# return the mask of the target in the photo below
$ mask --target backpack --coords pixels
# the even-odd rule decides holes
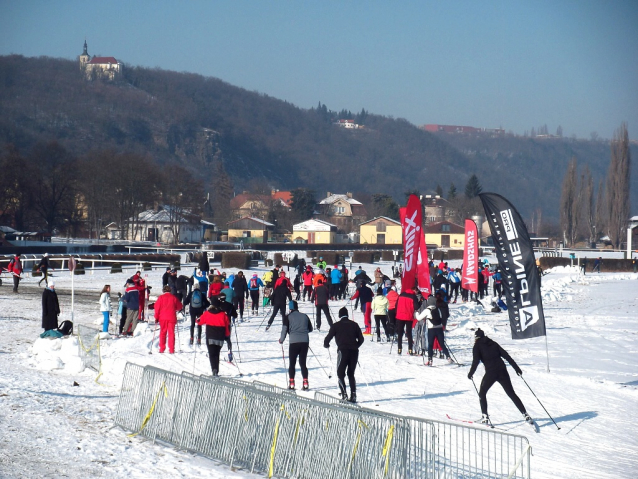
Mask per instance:
[[[258,283],[257,278],[252,277],[250,281],[250,287],[251,289],[255,289],[258,288]]]
[[[202,306],[202,295],[201,291],[197,290],[194,290],[191,298],[191,302],[190,304],[191,308],[201,308]]]
[[[67,336],[72,334],[73,332],[73,323],[68,320],[64,320],[60,325],[58,329],[58,330],[62,335]]]

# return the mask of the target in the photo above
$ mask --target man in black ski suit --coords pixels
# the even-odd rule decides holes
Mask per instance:
[[[487,402],[486,395],[488,391],[495,382],[499,382],[508,396],[514,403],[521,413],[526,421],[531,423],[531,419],[527,413],[525,408],[522,402],[515,392],[505,365],[502,358],[506,359],[514,369],[519,376],[523,376],[520,368],[505,350],[496,342],[485,336],[484,332],[480,328],[475,331],[475,343],[473,349],[473,361],[467,377],[471,380],[477,368],[480,361],[482,361],[485,367],[485,374],[482,380],[479,392],[479,396],[482,415],[481,423],[489,424],[489,418],[487,410]]]
[[[265,330],[268,331],[274,320],[278,312],[281,312],[282,320],[286,315],[286,306],[288,301],[292,301],[292,296],[287,281],[282,281],[274,290],[271,296],[271,301],[273,308],[271,316],[269,319]]]
[[[365,340],[358,324],[349,320],[347,308],[343,307],[339,311],[339,320],[332,325],[324,341],[324,347],[329,348],[331,339],[334,337],[336,341],[338,349],[337,370],[338,381],[342,399],[356,404],[356,388],[355,371],[358,361],[359,349]],[[351,394],[349,400],[346,390],[345,382],[346,368],[350,387]]]

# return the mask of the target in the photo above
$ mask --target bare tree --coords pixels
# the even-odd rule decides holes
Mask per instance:
[[[577,167],[577,160],[573,156],[568,165],[567,171],[563,179],[560,212],[560,220],[563,236],[564,243],[567,245],[574,245],[578,229],[578,222],[580,206],[580,195],[578,190]]]
[[[587,236],[590,244],[596,240],[596,206],[594,192],[593,179],[589,167],[585,164],[581,178],[581,189],[583,196],[583,218]]]
[[[627,125],[624,121],[618,130],[614,133],[614,137],[611,143],[611,159],[607,179],[608,234],[615,248],[619,248],[624,236],[627,225],[630,210],[629,197],[630,187],[629,183],[630,179],[630,155]]]
[[[599,182],[598,187],[596,203],[595,222],[594,230],[595,230],[594,242],[598,241],[603,233],[606,229],[607,225],[606,210],[607,212],[605,191],[604,182],[602,178]]]
[[[162,199],[169,215],[170,226],[173,236],[173,242],[179,242],[182,224],[190,218],[193,219],[198,212],[198,209],[203,201],[204,194],[201,180],[194,178],[188,170],[178,165],[170,165],[163,171],[162,184]]]

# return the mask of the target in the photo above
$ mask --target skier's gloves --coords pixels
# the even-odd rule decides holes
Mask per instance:
[[[325,348],[329,349],[330,346],[328,345],[324,345]]]
[[[280,340],[277,341],[281,344],[282,344],[282,341]]]
[[[474,375],[468,374],[468,379],[472,380],[473,376]]]
[[[516,371],[516,372],[518,376],[522,376],[522,370],[520,370]]]

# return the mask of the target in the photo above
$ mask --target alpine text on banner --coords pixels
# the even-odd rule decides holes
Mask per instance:
[[[481,193],[480,197],[488,220],[501,272],[513,339],[521,339],[537,337],[546,335],[546,330],[540,288],[540,280],[535,261],[534,253],[527,229],[520,215],[512,204],[506,198],[494,193]]]

